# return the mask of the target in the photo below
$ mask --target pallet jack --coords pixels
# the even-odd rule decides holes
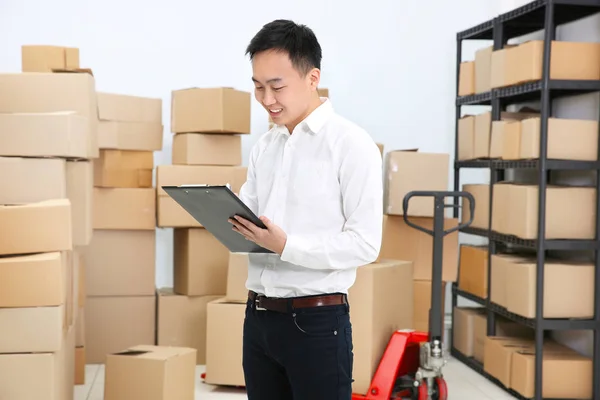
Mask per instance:
[[[441,372],[447,361],[442,339],[442,294],[443,240],[446,235],[470,225],[473,221],[475,202],[473,196],[467,192],[425,191],[413,191],[406,194],[403,200],[403,217],[406,224],[433,237],[433,261],[431,303],[429,314],[429,332],[419,332],[412,330],[400,330],[393,333],[379,364],[366,395],[352,394],[352,400],[448,400],[448,388]],[[409,200],[414,197],[434,197],[434,217],[433,230],[429,230],[410,221],[407,217]],[[457,199],[461,197],[469,201],[470,216],[469,221],[444,231],[444,213],[446,207],[458,207],[457,205],[444,203],[447,197]]]

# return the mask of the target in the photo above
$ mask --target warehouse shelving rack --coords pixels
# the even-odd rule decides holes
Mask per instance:
[[[545,240],[546,193],[548,172],[552,170],[587,170],[596,171],[596,189],[600,192],[600,161],[577,161],[547,159],[547,145],[548,119],[551,115],[552,100],[559,97],[600,91],[600,81],[550,80],[550,60],[551,42],[556,38],[556,27],[600,12],[600,0],[537,0],[457,34],[456,84],[458,94],[459,73],[462,54],[462,43],[466,40],[492,40],[494,50],[501,49],[509,39],[544,29],[542,80],[503,88],[493,89],[489,92],[456,98],[454,187],[455,192],[460,190],[460,170],[467,168],[484,168],[490,170],[489,201],[489,229],[465,228],[462,232],[488,238],[488,296],[484,299],[460,290],[454,282],[452,289],[452,316],[454,322],[454,310],[459,296],[475,302],[487,309],[487,335],[494,336],[496,315],[535,329],[535,400],[542,400],[542,349],[545,332],[560,330],[590,330],[594,332],[593,363],[593,399],[600,399],[600,195],[596,197],[596,240]],[[508,161],[491,159],[466,161],[458,161],[458,122],[461,117],[461,107],[469,105],[491,105],[492,120],[498,120],[505,106],[532,100],[541,100],[540,148],[538,160]],[[595,281],[594,318],[590,320],[552,319],[543,319],[544,271],[545,256],[547,250],[593,250],[595,255]],[[536,318],[528,319],[509,312],[504,308],[491,302],[489,294],[491,283],[490,267],[492,254],[497,253],[498,247],[509,244],[535,250],[537,254],[536,299]],[[537,240],[525,240],[492,231],[492,208],[494,184],[503,180],[506,170],[537,170],[539,190]],[[520,400],[525,398],[518,393],[504,387],[500,381],[485,372],[481,363],[459,352],[453,345],[450,338],[452,355]],[[458,218],[458,207],[454,207],[454,217]],[[600,145],[598,158],[600,160]]]

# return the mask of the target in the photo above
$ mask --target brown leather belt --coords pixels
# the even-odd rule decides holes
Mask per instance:
[[[248,294],[249,299],[254,305],[256,309],[268,310],[283,313],[289,313],[295,309],[341,305],[348,304],[346,294],[331,294],[300,297],[288,298],[273,298],[258,294],[250,290]]]

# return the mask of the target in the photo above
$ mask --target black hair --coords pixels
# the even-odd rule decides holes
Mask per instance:
[[[270,50],[283,51],[287,53],[294,67],[299,71],[304,74],[308,73],[310,69],[315,68],[321,69],[322,49],[313,31],[305,25],[298,24],[289,20],[278,19],[264,25],[260,31],[253,37],[246,50],[246,55],[250,55],[251,61],[258,52]]]

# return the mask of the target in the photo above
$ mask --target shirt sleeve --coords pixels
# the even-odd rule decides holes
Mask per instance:
[[[286,243],[281,255],[281,260],[312,269],[339,269],[354,268],[374,262],[377,258],[381,247],[383,224],[383,177],[382,158],[378,147],[368,134],[357,140],[349,140],[341,151],[341,156],[339,177],[342,194],[342,203],[346,221],[342,232],[334,235],[288,235]]]
[[[258,199],[256,183],[256,172],[255,168],[256,160],[258,153],[258,143],[253,148],[250,155],[247,171],[247,175],[246,180],[241,187],[238,195],[242,202],[248,206],[253,213],[258,214]]]

